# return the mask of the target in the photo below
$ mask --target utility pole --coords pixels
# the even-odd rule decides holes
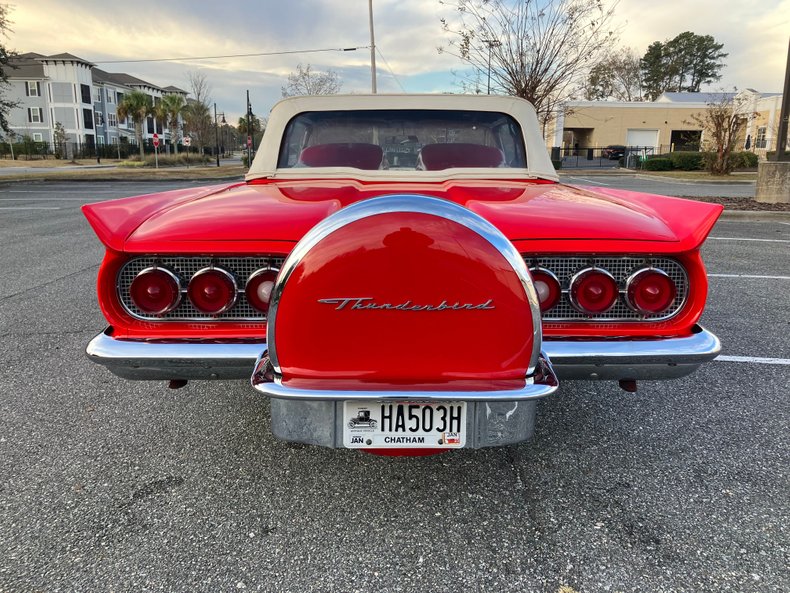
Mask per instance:
[[[373,15],[373,0],[369,0],[369,19],[370,41],[371,63],[371,92],[376,95],[377,92],[376,69],[375,45]]]
[[[215,102],[213,105],[214,109],[215,131],[215,147],[216,163],[217,167],[220,167],[219,146],[219,139],[217,117],[217,107]]]
[[[252,131],[251,124],[252,113],[250,100],[249,95],[249,90],[247,90],[247,140],[248,162],[248,170],[251,166],[252,162],[252,141],[253,135]]]
[[[498,47],[502,44],[499,40],[483,39],[483,43],[485,43],[488,47],[488,71],[487,75],[488,79],[487,88],[487,94],[490,95],[491,93],[491,71],[492,47]]]

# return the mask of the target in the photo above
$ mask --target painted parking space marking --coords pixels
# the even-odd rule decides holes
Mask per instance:
[[[735,362],[750,363],[776,365],[790,365],[790,359],[780,358],[759,357],[739,356],[720,355],[714,360],[721,362]]]
[[[609,184],[599,182],[585,178],[575,177],[570,177],[566,179],[577,180],[578,180],[595,185],[604,186],[609,186]]]
[[[0,207],[0,210],[59,210],[59,207]]]
[[[770,275],[760,275],[738,274],[722,274],[710,273],[706,275],[710,278],[733,278],[756,279],[769,279],[786,280],[790,280],[790,276]]]
[[[781,243],[790,243],[790,240],[782,239],[772,239],[750,238],[728,237],[708,237],[709,240],[720,240],[735,241],[758,242]]]

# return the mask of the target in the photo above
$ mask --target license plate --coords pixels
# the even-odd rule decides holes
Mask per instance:
[[[381,401],[345,401],[343,418],[344,434],[344,446],[348,448],[460,448],[464,446],[466,437],[466,402],[403,402]]]

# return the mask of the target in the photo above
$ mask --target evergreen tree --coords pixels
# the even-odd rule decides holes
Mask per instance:
[[[18,106],[17,102],[11,101],[5,98],[4,94],[4,90],[8,85],[8,72],[11,67],[9,63],[16,55],[16,53],[6,48],[4,44],[0,43],[0,129],[7,134],[11,134],[7,118],[10,110]],[[8,25],[8,6],[0,3],[0,37],[6,36],[9,30]]]

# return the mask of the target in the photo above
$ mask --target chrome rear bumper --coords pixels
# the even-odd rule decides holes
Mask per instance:
[[[542,347],[559,379],[616,380],[648,380],[678,378],[691,373],[701,364],[714,359],[722,348],[717,337],[700,326],[695,326],[690,335],[682,337],[646,339],[576,340],[560,340],[544,339]],[[250,379],[257,360],[266,347],[265,340],[250,342],[233,341],[159,340],[132,340],[112,338],[108,330],[96,336],[88,345],[86,353],[89,359],[104,366],[119,377],[135,380],[163,380]]]

